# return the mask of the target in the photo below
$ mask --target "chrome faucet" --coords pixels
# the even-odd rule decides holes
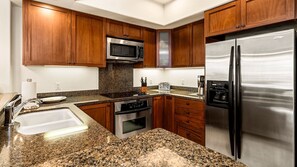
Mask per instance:
[[[18,95],[15,99],[7,104],[4,109],[5,115],[4,127],[5,126],[9,126],[13,124],[14,120],[19,114],[21,112],[25,105],[31,102],[35,102],[41,105],[42,101],[36,98],[29,99],[24,102],[23,102],[17,106],[15,105],[21,100],[22,96],[20,95]]]

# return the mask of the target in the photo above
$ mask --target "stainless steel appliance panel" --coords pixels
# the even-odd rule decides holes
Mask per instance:
[[[230,141],[229,132],[228,113],[228,109],[206,105],[206,133],[205,135],[206,147],[210,148],[228,156],[234,158],[230,151],[232,147]],[[206,69],[205,84],[206,91],[207,93],[207,82],[211,80],[218,81],[228,81],[229,77],[229,69],[231,50],[232,47],[235,47],[235,39],[226,41],[208,44],[206,46],[206,62],[205,71]],[[206,100],[208,98],[206,93]]]
[[[293,29],[285,31],[244,38],[237,40],[237,47],[240,58],[241,70],[241,119],[241,141],[237,144],[241,146],[241,151],[238,153],[241,159],[238,160],[249,166],[256,167],[274,167],[285,166],[287,167],[294,166],[294,76],[294,65],[295,49],[294,45],[295,33]]]

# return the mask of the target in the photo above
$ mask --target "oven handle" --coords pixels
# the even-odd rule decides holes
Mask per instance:
[[[143,111],[152,109],[150,108],[152,107],[147,107],[145,108],[137,109],[133,110],[123,111],[115,112],[115,115],[120,115],[133,113],[137,113]]]

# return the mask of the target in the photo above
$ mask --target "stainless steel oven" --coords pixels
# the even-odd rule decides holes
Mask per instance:
[[[142,132],[152,129],[152,98],[147,98],[143,99],[133,100],[119,102],[115,102],[115,133],[117,137],[121,138],[125,138],[136,134]]]
[[[130,40],[122,39],[107,37],[107,61],[112,62],[130,62],[130,63],[143,61],[144,51],[144,42],[134,41]]]

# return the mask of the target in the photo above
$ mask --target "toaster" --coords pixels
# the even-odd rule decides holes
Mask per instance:
[[[158,87],[159,91],[170,91],[170,84],[167,82],[162,82],[160,83],[159,83]]]

